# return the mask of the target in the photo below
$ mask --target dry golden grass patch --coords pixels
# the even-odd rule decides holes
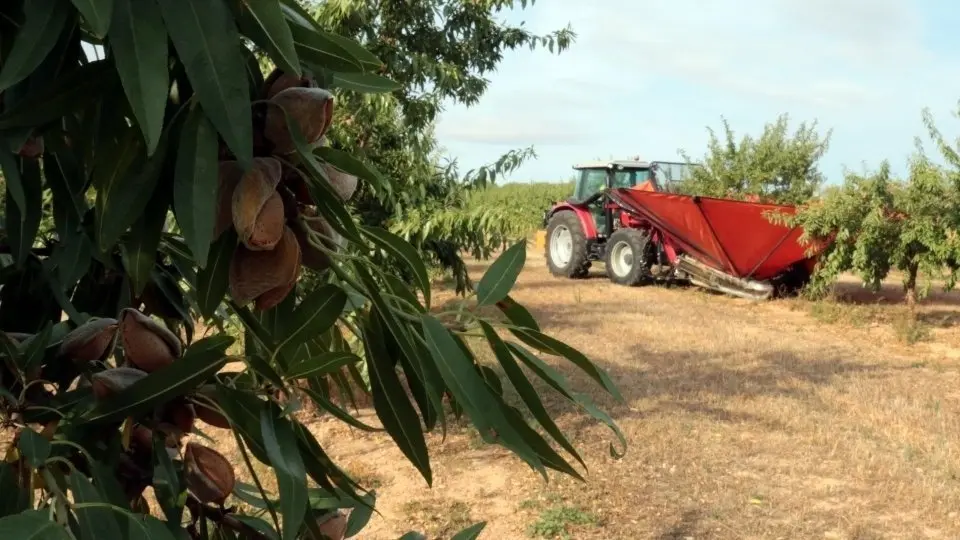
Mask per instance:
[[[466,504],[473,519],[490,521],[484,536],[492,538],[530,538],[542,531],[565,531],[573,538],[954,538],[960,535],[960,460],[960,396],[955,327],[930,324],[930,335],[912,345],[900,337],[892,315],[898,309],[861,296],[861,305],[819,306],[795,300],[756,304],[687,288],[622,288],[601,277],[576,282],[551,278],[538,255],[532,252],[515,293],[550,333],[583,350],[609,371],[628,401],[618,406],[566,363],[550,360],[612,413],[631,443],[626,457],[618,462],[606,454],[611,432],[573,412],[548,392],[545,400],[588,462],[587,483],[552,475],[548,484],[502,449],[482,444],[466,427],[428,436],[436,482],[426,496],[423,481],[383,434],[362,434],[327,419],[316,424],[318,437],[335,459],[374,463],[380,478],[381,516],[375,516],[363,539],[395,538],[410,528],[409,506],[442,499]],[[947,319],[958,314],[957,295],[936,295],[918,311]],[[878,311],[860,322],[841,316],[830,321],[815,311],[827,309]],[[855,282],[840,284],[838,293],[861,294]],[[896,282],[883,292],[895,297]],[[479,276],[485,265],[477,264],[472,273]]]

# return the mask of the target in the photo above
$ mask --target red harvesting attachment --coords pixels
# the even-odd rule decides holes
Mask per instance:
[[[803,232],[798,226],[792,228],[772,223],[766,216],[770,213],[794,214],[795,210],[793,206],[673,194],[632,189],[614,189],[609,192],[609,197],[624,210],[642,221],[647,221],[684,251],[709,267],[742,279],[768,280],[786,272],[790,267],[808,260],[805,247],[798,242]]]

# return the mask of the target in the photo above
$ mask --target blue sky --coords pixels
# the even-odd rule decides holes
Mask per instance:
[[[457,158],[463,171],[489,162],[511,149],[533,145],[539,155],[507,178],[511,181],[561,181],[570,177],[572,163],[597,158],[677,159],[679,147],[699,158],[705,148],[708,125],[719,129],[724,115],[738,134],[757,133],[780,113],[789,113],[792,127],[815,119],[822,130],[833,129],[830,148],[821,165],[831,182],[841,179],[843,168],[875,167],[887,157],[896,172],[902,172],[916,135],[924,136],[921,108],[930,107],[942,132],[952,139],[960,134],[960,119],[953,116],[960,94],[960,12],[946,0],[566,0],[539,0],[532,8],[503,15],[510,22],[524,21],[530,30],[541,34],[570,24],[579,36],[571,48],[559,55],[525,49],[507,53],[482,100],[472,107],[448,106],[437,125],[437,134],[450,157]]]

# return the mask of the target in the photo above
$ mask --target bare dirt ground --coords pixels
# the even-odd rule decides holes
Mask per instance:
[[[579,348],[608,370],[627,400],[618,407],[563,361],[554,361],[582,391],[590,391],[618,422],[630,445],[623,460],[609,458],[610,431],[551,401],[547,402],[588,463],[587,483],[552,475],[548,483],[503,449],[487,446],[463,427],[442,441],[439,434],[429,436],[435,482],[431,490],[385,435],[361,433],[335,420],[317,420],[312,426],[330,456],[379,494],[379,512],[358,539],[394,539],[412,528],[442,539],[478,520],[489,522],[481,538],[501,539],[546,538],[609,539],[960,538],[960,339],[953,323],[960,315],[960,295],[935,294],[921,309],[922,331],[899,324],[900,307],[885,305],[898,300],[898,284],[892,283],[879,296],[865,294],[855,282],[842,283],[837,291],[847,304],[812,304],[791,299],[757,304],[685,288],[622,288],[602,278],[577,281],[554,279],[547,273],[539,253],[530,248],[527,266],[513,295],[531,309],[546,331]],[[378,423],[370,410],[359,411],[366,422]],[[484,268],[477,263],[470,273],[479,277]]]

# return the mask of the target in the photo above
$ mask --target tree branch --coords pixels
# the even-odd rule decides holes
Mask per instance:
[[[195,520],[200,518],[201,516],[209,519],[219,525],[227,528],[235,532],[244,534],[246,538],[258,540],[270,540],[270,537],[256,529],[238,520],[231,516],[232,510],[205,505],[193,495],[188,495],[186,502],[186,506]]]

